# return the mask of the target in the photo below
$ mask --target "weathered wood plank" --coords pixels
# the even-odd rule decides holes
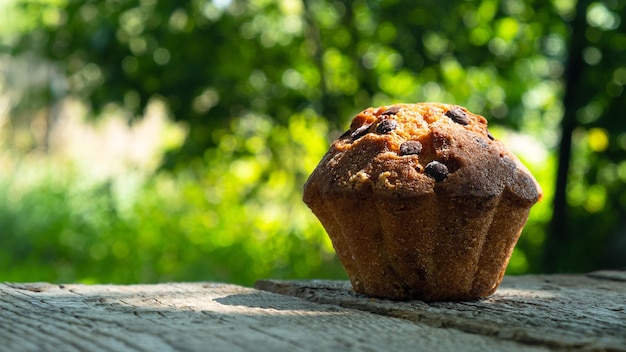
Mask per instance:
[[[348,281],[287,281],[265,280],[257,282],[256,287],[260,289],[303,298],[312,302],[328,304],[371,312],[381,315],[400,318],[437,327],[455,328],[462,331],[559,349],[609,350],[626,351],[626,283],[622,281],[622,272],[599,272],[588,275],[546,275],[506,277],[495,295],[483,300],[468,302],[448,302],[426,303],[420,301],[398,302],[370,298],[353,292]]]
[[[587,274],[587,276],[592,277],[598,279],[603,279],[615,281],[619,281],[626,282],[626,270],[616,271],[618,270],[605,270],[601,271],[597,271],[593,272]]]
[[[121,286],[107,285],[54,285],[42,283],[27,284],[0,284],[0,351],[257,351],[317,351],[336,350],[385,351],[421,350],[426,351],[490,351],[545,351],[543,346],[530,346],[511,341],[502,341],[495,337],[467,333],[452,329],[442,329],[401,319],[330,305],[324,305],[297,298],[231,285],[208,283],[187,283]]]

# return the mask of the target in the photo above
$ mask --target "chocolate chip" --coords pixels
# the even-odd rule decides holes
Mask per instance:
[[[477,143],[481,145],[481,147],[485,148],[489,146],[488,145],[486,141],[484,141],[484,139],[477,137],[474,139],[478,142]]]
[[[390,119],[386,119],[384,120],[383,120],[378,124],[376,128],[376,132],[380,134],[386,134],[396,129],[398,124],[396,120]]]
[[[395,115],[398,111],[399,113],[400,107],[396,106],[392,106],[381,113],[381,115]]]
[[[448,175],[448,169],[446,165],[437,161],[433,161],[426,165],[426,166],[424,171],[426,175],[433,178],[438,182],[444,180]]]
[[[419,155],[422,151],[422,144],[418,141],[404,141],[400,146],[400,151],[399,155]]]
[[[487,135],[489,139],[493,141],[494,139],[495,141],[495,138],[491,133],[490,131],[487,131]]]
[[[446,116],[450,118],[455,122],[462,125],[466,125],[469,124],[469,118],[465,112],[462,109],[458,108],[453,108],[445,113]]]
[[[351,138],[356,140],[357,139],[365,135],[369,132],[370,125],[362,125],[353,132],[350,135]]]

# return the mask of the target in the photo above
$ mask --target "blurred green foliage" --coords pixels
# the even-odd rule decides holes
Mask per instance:
[[[70,163],[57,164],[58,160],[36,161],[23,160],[15,169],[12,176],[3,175],[0,191],[3,201],[0,210],[2,280],[36,280],[133,283],[175,280],[219,280],[250,284],[262,277],[307,277],[336,278],[344,275],[333,253],[331,244],[323,230],[300,199],[299,188],[327,148],[327,124],[310,109],[292,117],[286,126],[274,126],[269,118],[250,115],[234,120],[231,127],[215,132],[216,147],[208,150],[202,158],[174,172],[162,171],[145,181],[136,182],[130,173],[96,182],[82,179],[78,170],[72,169]]]
[[[302,185],[327,148],[329,140],[340,134],[354,114],[364,108],[397,102],[436,101],[460,104],[489,118],[494,134],[511,146],[541,182],[546,198],[535,207],[509,265],[509,273],[588,270],[625,264],[626,163],[626,124],[620,117],[626,107],[622,88],[626,82],[626,37],[622,15],[626,1],[544,1],[497,0],[434,2],[369,1],[285,0],[278,1],[198,0],[184,2],[107,0],[103,1],[38,0],[5,2],[1,26],[2,90],[9,113],[0,123],[0,135],[4,152],[0,157],[0,255],[0,280],[22,281],[150,282],[172,280],[219,280],[249,284],[261,277],[295,278],[300,277],[341,278],[345,277],[322,228],[300,200]],[[131,174],[90,181],[71,161],[56,159],[47,139],[60,119],[58,107],[69,98],[88,103],[88,115],[96,119],[112,108],[138,120],[154,97],[164,101],[173,118],[189,130],[182,146],[169,145],[159,171],[134,179]],[[555,184],[565,134],[572,137],[572,155],[567,184]],[[560,186],[567,190],[566,217],[551,227],[555,192]],[[582,64],[574,76],[570,69],[575,57]],[[574,97],[573,103],[562,100],[566,93]],[[558,237],[549,231],[560,228]],[[44,133],[34,131],[42,124]]]

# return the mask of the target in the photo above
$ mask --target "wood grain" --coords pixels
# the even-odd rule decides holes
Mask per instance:
[[[426,303],[419,301],[397,302],[370,298],[354,293],[348,281],[287,281],[265,280],[257,282],[256,287],[260,289],[302,298],[312,302],[334,305],[402,319],[431,326],[452,329],[534,345],[539,345],[561,350],[571,350],[626,351],[626,275],[621,271],[606,271],[582,275],[545,275],[506,277],[501,286],[494,295],[479,301]]]
[[[505,341],[496,336],[486,336],[424,324],[415,320],[370,313],[367,309],[351,309],[332,304],[321,304],[298,298],[232,285],[212,283],[181,283],[119,286],[113,285],[55,285],[44,283],[12,284],[0,284],[0,351],[333,351],[355,350],[360,351],[545,351],[546,347],[521,344],[515,341]],[[320,295],[328,291],[324,284],[319,284]],[[350,297],[349,290],[340,285],[346,297]],[[357,297],[362,303],[368,299]]]

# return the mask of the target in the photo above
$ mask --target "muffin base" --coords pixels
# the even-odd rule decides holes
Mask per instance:
[[[515,197],[510,197],[506,191],[497,200],[476,199],[472,202],[453,200],[435,193],[409,200],[359,198],[352,195],[334,195],[331,200],[314,207],[316,215],[327,230],[337,254],[346,271],[355,291],[371,296],[396,300],[420,299],[426,301],[461,300],[473,300],[483,298],[494,293],[503,278],[510,256],[528,216],[529,210],[528,206],[516,206]],[[467,204],[481,204],[482,209],[468,208]]]

